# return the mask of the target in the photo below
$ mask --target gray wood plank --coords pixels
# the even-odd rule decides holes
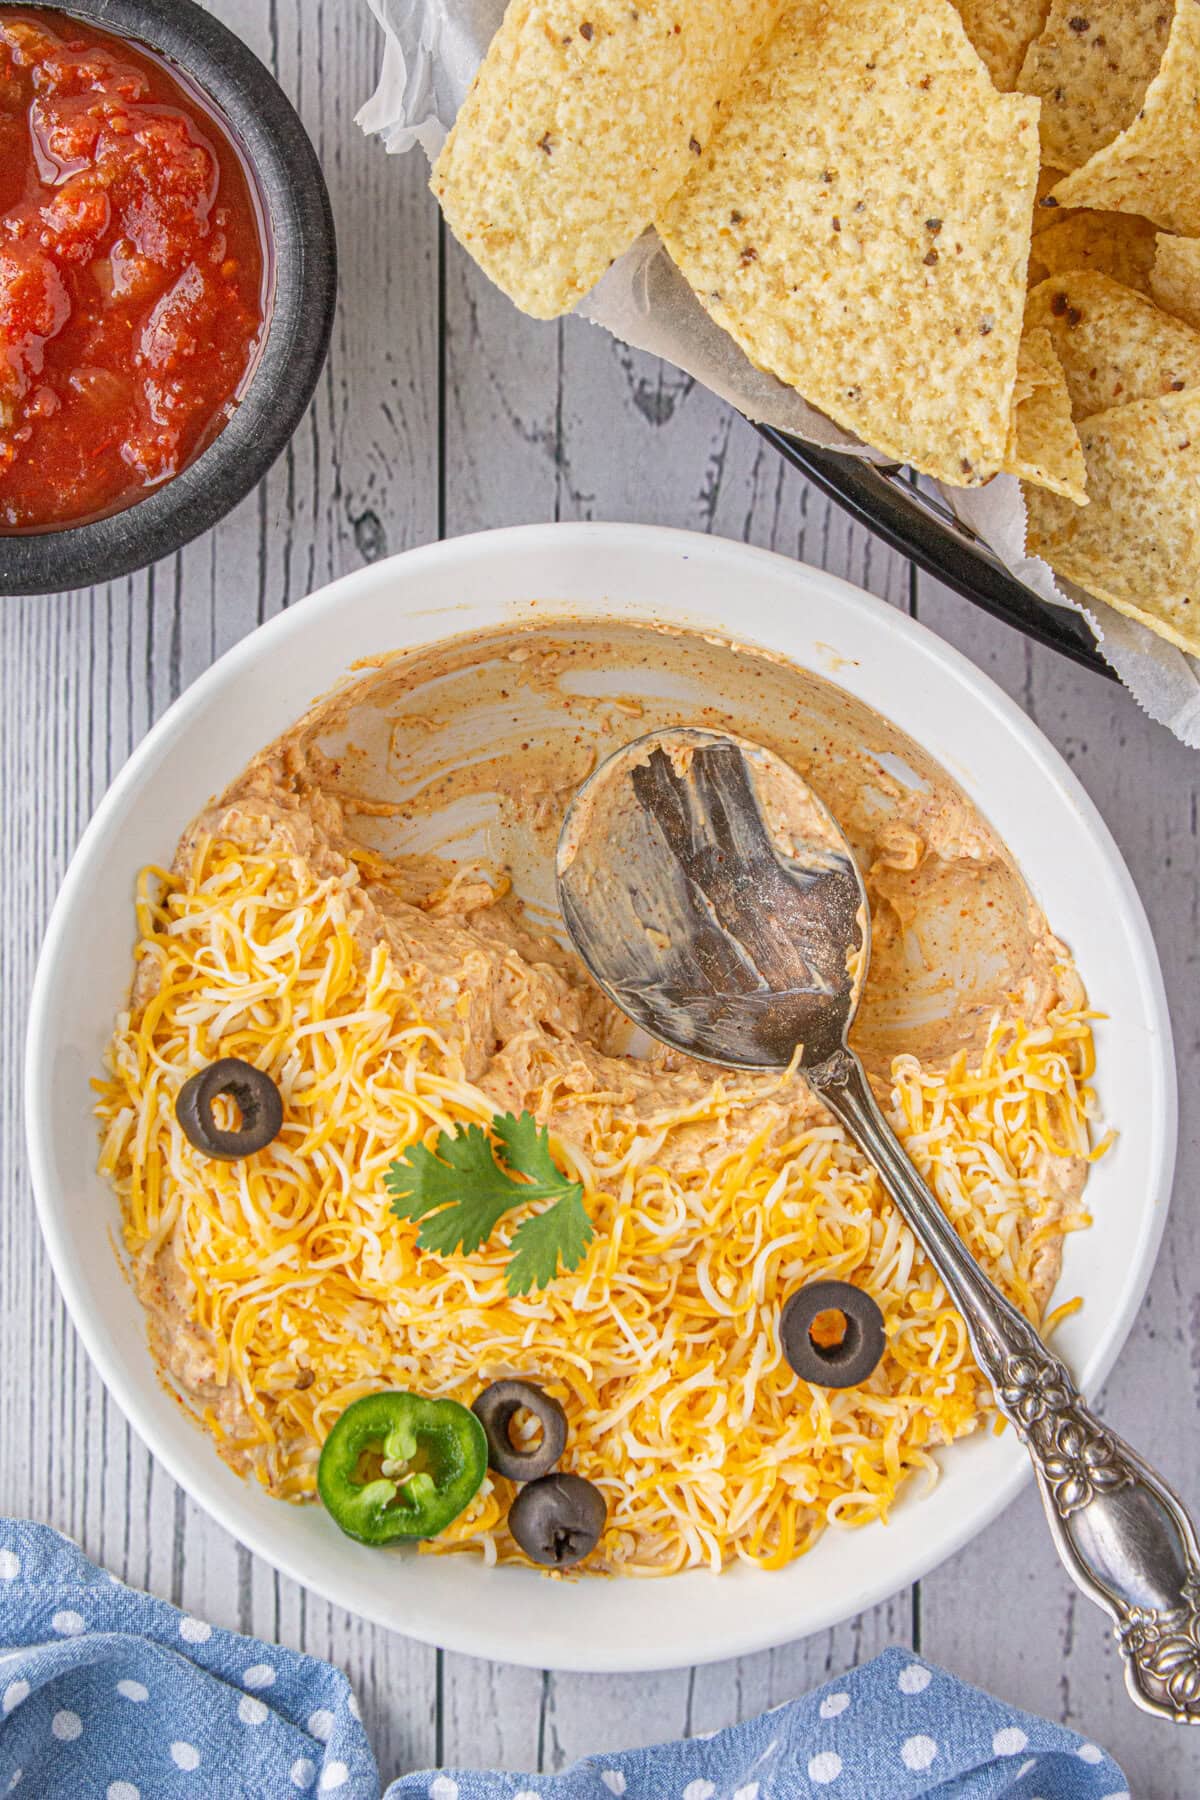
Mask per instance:
[[[1200,1441],[1194,1424],[1200,1389],[1200,1307],[1196,1299],[1196,1272],[1200,1264],[1200,1221],[1190,1200],[1200,1179],[1200,1150],[1190,1120],[1190,1102],[1200,1075],[1196,922],[1200,893],[1200,846],[1196,840],[1200,761],[1142,714],[1128,694],[1021,637],[924,578],[918,592],[918,616],[984,667],[1053,741],[1091,794],[1123,851],[1152,921],[1170,999],[1179,1069],[1182,1127],[1174,1203],[1152,1285],[1125,1350],[1100,1399],[1106,1415],[1196,1503],[1200,1500]],[[1200,1740],[1139,1713],[1125,1695],[1118,1657],[1103,1616],[1075,1592],[1053,1555],[1035,1495],[1028,1492],[999,1522],[921,1585],[920,1636],[926,1654],[1000,1695],[1098,1737],[1123,1763],[1135,1795],[1153,1800],[1192,1800],[1200,1788]]]
[[[525,320],[482,276],[447,233],[443,233],[444,341],[443,345],[442,532],[446,536],[556,517],[562,480],[559,417],[562,326]],[[447,1653],[441,1659],[441,1739],[443,1759],[451,1766],[494,1766],[532,1772],[541,1766],[546,1681],[540,1672]]]
[[[367,8],[276,4],[248,9],[235,0],[213,6],[265,58],[298,104],[323,157],[342,245],[352,249],[328,369],[292,446],[260,489],[213,533],[142,576],[88,593],[4,602],[0,617],[4,662],[0,739],[5,798],[0,823],[8,870],[0,1024],[1,1202],[5,1227],[0,1254],[0,1508],[51,1520],[118,1573],[220,1623],[272,1637],[342,1663],[355,1681],[382,1765],[389,1773],[433,1762],[436,1751],[437,1654],[333,1610],[250,1557],[194,1507],[150,1459],[94,1376],[66,1321],[37,1238],[20,1145],[20,1057],[26,999],[40,933],[71,848],[113,774],[156,717],[216,656],[266,617],[347,567],[437,535],[438,341],[437,221],[417,163],[389,163],[352,128],[353,107],[373,81],[378,42]]]
[[[0,1019],[0,1508],[52,1520],[119,1573],[213,1619],[333,1658],[357,1685],[385,1778],[436,1759],[555,1770],[582,1753],[717,1727],[795,1694],[891,1642],[909,1643],[1010,1698],[1095,1732],[1125,1757],[1135,1793],[1176,1800],[1200,1791],[1200,1744],[1139,1718],[1123,1699],[1101,1621],[1071,1601],[1027,1499],[959,1558],[908,1594],[837,1631],[766,1655],[650,1678],[552,1676],[430,1652],[333,1609],[237,1548],[152,1462],[90,1370],[61,1309],[36,1234],[20,1150],[20,1044],[36,944],[72,845],[117,766],[180,689],[254,625],[342,570],[438,535],[531,519],[611,517],[684,525],[761,543],[846,575],[903,608],[913,597],[908,568],[782,465],[741,420],[685,378],[576,321],[541,327],[521,319],[441,237],[418,159],[388,162],[352,128],[353,110],[372,84],[378,45],[365,5],[326,0],[210,1],[276,70],[310,127],[331,183],[342,246],[343,287],[330,364],[308,417],[272,476],[215,533],[150,572],[109,588],[48,600],[5,601],[1,610],[0,758],[5,919]],[[1191,758],[1119,696],[926,584],[920,614],[996,673],[1073,761],[1125,847],[1157,928],[1176,1014],[1185,1097],[1196,1065],[1197,779]],[[1191,1422],[1200,1388],[1200,1311],[1194,1299],[1200,1228],[1178,1204],[1151,1297],[1106,1397],[1116,1419],[1153,1446],[1192,1493],[1200,1491],[1200,1456]],[[1187,1196],[1198,1153],[1188,1140],[1178,1191]]]
[[[908,567],[782,463],[746,422],[681,373],[618,343],[601,329],[570,320],[563,331],[562,464],[566,474],[558,499],[563,516],[632,519],[709,531],[776,549],[854,580],[905,609],[911,595]],[[558,1768],[589,1749],[652,1741],[725,1725],[812,1686],[890,1642],[910,1642],[912,1603],[906,1594],[846,1627],[773,1653],[665,1676],[589,1678],[553,1675],[548,1682],[544,1740],[546,1767]],[[730,595],[730,624],[736,620],[736,596]]]
[[[749,427],[689,378],[576,319],[548,327],[525,320],[487,284],[453,242],[446,243],[444,529],[448,535],[527,518],[629,519],[713,531],[776,548],[855,579],[902,607],[910,601],[909,569],[784,466]],[[911,1642],[912,1602],[908,1595],[843,1630],[777,1653],[697,1670],[633,1677],[538,1676],[457,1657],[445,1657],[443,1735],[448,1761],[487,1757],[507,1767],[558,1770],[582,1754],[716,1728],[809,1687],[890,1642]]]

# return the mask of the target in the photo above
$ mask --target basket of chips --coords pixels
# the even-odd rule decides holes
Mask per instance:
[[[897,465],[880,465],[811,446],[766,426],[760,432],[784,457],[865,526],[928,573],[993,616],[1097,674],[1115,680],[1115,670],[1101,653],[1084,613],[1046,601],[1017,578],[972,528],[960,520],[937,492]]]
[[[815,479],[886,538],[969,597],[1079,660],[1117,673],[1154,715],[1200,745],[1200,309],[1200,0],[922,0],[508,0],[369,0],[389,34],[383,80],[360,120],[398,150],[420,141],[433,162],[431,183],[453,236],[524,313],[544,320],[575,311],[635,347],[667,357],[738,407]]]

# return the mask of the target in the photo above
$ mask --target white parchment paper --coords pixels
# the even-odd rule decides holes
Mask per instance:
[[[883,460],[773,377],[758,370],[702,308],[650,230],[610,270],[576,310],[634,348],[669,360],[756,422],[771,425],[815,445],[874,460]],[[380,136],[390,154],[418,147],[434,159],[505,10],[505,0],[367,0],[385,32],[379,88],[357,115],[362,129]],[[1058,583],[1045,563],[1025,554],[1025,515],[1018,482],[1002,475],[980,489],[940,489],[943,499],[1014,573],[1045,600],[1083,612],[1096,632],[1103,654],[1143,708],[1189,745],[1200,748],[1200,663],[1108,606]]]

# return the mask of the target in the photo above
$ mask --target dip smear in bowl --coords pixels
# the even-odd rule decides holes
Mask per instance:
[[[172,869],[142,876],[134,992],[114,1034],[100,1094],[104,1166],[120,1193],[128,1248],[156,1356],[227,1462],[283,1499],[313,1498],[321,1442],[354,1399],[389,1388],[471,1403],[492,1380],[519,1375],[561,1402],[569,1424],[562,1468],[596,1484],[609,1522],[585,1570],[654,1574],[742,1560],[780,1568],[827,1527],[880,1520],[910,1474],[935,1475],[934,1447],[976,1429],[990,1409],[957,1314],[867,1165],[797,1079],[723,1073],[637,1042],[561,944],[550,908],[555,840],[566,803],[601,755],[653,729],[690,723],[755,739],[793,765],[831,809],[861,860],[872,909],[874,952],[855,1037],[895,1125],[980,1262],[1029,1317],[1044,1323],[1064,1233],[1085,1222],[1081,1197],[1093,1144],[1092,1039],[1081,981],[1001,843],[946,772],[875,712],[787,662],[686,633],[565,621],[460,640],[385,663],[337,692],[261,755],[186,831]],[[581,1184],[595,1237],[547,1283],[513,1294],[506,1279],[521,1211],[506,1215],[471,1254],[420,1250],[417,1225],[392,1212],[384,1176],[408,1150],[509,1111],[547,1125],[557,1167]],[[864,1288],[885,1316],[886,1354],[861,1386],[837,1391],[800,1380],[781,1352],[779,1320],[789,1294],[826,1278]],[[234,1055],[270,1073],[283,1095],[283,1130],[268,1147],[235,1164],[198,1153],[175,1118],[178,1089],[211,1061]],[[505,1523],[514,1488],[496,1476],[430,1548],[522,1559]]]

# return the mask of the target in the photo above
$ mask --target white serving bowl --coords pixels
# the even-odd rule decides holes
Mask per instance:
[[[1114,842],[1081,786],[1046,740],[990,680],[919,624],[839,579],[763,551],[704,536],[627,525],[548,525],[510,529],[432,545],[358,571],[282,614],[238,644],[182,696],[140,745],[106,795],[75,854],[51,919],[35,983],[28,1042],[27,1121],[35,1194],[51,1259],[77,1329],[114,1398],[175,1479],[243,1544],[338,1605],[443,1648],[516,1663],[577,1670],[650,1670],[751,1653],[835,1624],[908,1584],[962,1546],[1011,1502],[1029,1471],[1015,1436],[983,1434],[943,1454],[944,1478],[929,1497],[908,1493],[888,1526],[827,1533],[815,1550],[783,1572],[695,1572],[661,1581],[587,1579],[557,1583],[525,1568],[486,1569],[477,1559],[414,1557],[368,1550],[343,1537],[319,1507],[289,1508],[231,1474],[161,1385],[147,1349],[143,1316],[112,1251],[118,1204],[97,1171],[90,1082],[129,984],[134,877],[143,864],[169,859],[180,831],[205,801],[358,659],[472,630],[564,616],[659,621],[732,633],[828,677],[891,719],[944,764],[1006,840],[1054,927],[1068,938],[1103,1021],[1097,1025],[1100,1098],[1120,1140],[1095,1169],[1087,1194],[1095,1226],[1068,1239],[1060,1293],[1086,1299],[1055,1339],[1087,1391],[1093,1392],[1116,1358],[1143,1295],[1164,1224],[1174,1159],[1176,1108],[1173,1056],[1162,978],[1143,908]]]

